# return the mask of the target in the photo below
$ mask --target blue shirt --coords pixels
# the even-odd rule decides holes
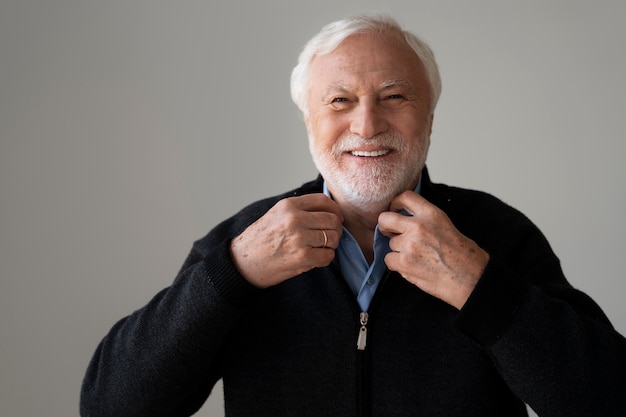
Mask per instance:
[[[374,242],[374,259],[371,265],[368,263],[356,240],[344,226],[338,247],[337,247],[334,261],[338,266],[343,276],[352,290],[362,311],[368,311],[370,303],[378,286],[382,279],[387,269],[384,260],[385,255],[390,252],[389,243],[389,239],[380,232],[377,224],[375,229]],[[323,193],[332,199],[325,181],[323,187]],[[420,193],[421,189],[421,176],[415,191],[416,193]]]

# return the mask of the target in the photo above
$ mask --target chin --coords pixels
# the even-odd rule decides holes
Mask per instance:
[[[394,175],[380,175],[380,173],[371,176],[357,175],[343,175],[331,174],[330,177],[325,177],[333,191],[340,194],[342,199],[360,211],[367,212],[380,212],[388,210],[390,203],[398,194],[411,188],[421,170],[410,173],[405,173],[405,177],[400,176],[397,170]]]
[[[350,194],[352,195],[345,196],[345,200],[353,207],[357,210],[364,213],[380,213],[388,210],[389,207],[394,196],[387,196],[389,195],[382,196],[378,195],[372,196]]]

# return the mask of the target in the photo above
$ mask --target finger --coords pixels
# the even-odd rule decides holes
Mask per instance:
[[[392,253],[393,252],[400,252],[400,250],[402,246],[400,241],[400,237],[401,236],[398,235],[391,237],[389,241],[389,247]]]
[[[333,230],[339,232],[343,229],[342,219],[334,213],[324,212],[307,212],[303,214],[302,223],[305,227],[311,230]]]
[[[387,253],[384,258],[384,261],[388,269],[392,271],[399,272],[398,270],[399,254],[392,251],[392,252]]]
[[[311,230],[309,234],[309,244],[312,248],[321,249],[330,249],[334,250],[338,247],[341,233],[331,229],[320,229],[318,230]]]
[[[394,212],[398,212],[405,211],[414,216],[420,213],[430,203],[420,195],[412,191],[407,191],[400,194],[393,199],[390,205],[390,211]]]
[[[406,218],[400,214],[394,212],[388,211],[389,212],[384,212],[379,215],[378,222],[379,231],[384,235],[390,238],[400,234],[404,233],[406,229],[403,223]]]
[[[332,262],[335,257],[335,250],[328,248],[314,248],[316,249],[311,249],[311,251],[307,258],[310,263],[310,268],[309,269],[317,267],[326,267]]]
[[[290,198],[299,210],[311,212],[325,212],[332,213],[339,217],[343,223],[343,216],[338,204],[326,195],[321,193],[315,193],[311,194],[308,194],[301,196]]]
[[[328,242],[328,236],[325,230],[322,229],[321,231],[323,235],[324,239],[324,243],[322,244],[322,248],[327,248]]]
[[[299,226],[309,229],[318,229],[322,230],[329,229],[333,229],[338,231],[342,230],[343,216],[337,203],[325,195],[320,193],[317,193],[284,199],[279,203],[284,207],[279,212],[286,213],[290,212],[296,214]]]

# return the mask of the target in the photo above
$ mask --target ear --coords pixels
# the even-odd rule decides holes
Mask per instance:
[[[304,122],[307,135],[310,133],[310,118],[306,112],[302,112],[301,114]]]
[[[434,117],[434,112],[428,116],[427,124],[428,122],[428,134],[429,136],[433,133],[432,132]]]

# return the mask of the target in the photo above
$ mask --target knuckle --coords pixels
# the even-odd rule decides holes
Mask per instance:
[[[294,211],[287,211],[281,214],[282,223],[289,229],[293,229],[297,226],[299,221],[298,217]]]
[[[334,215],[333,215],[332,219],[333,229],[334,229],[338,231],[342,231],[343,225],[341,220],[338,216]]]
[[[276,209],[284,210],[286,209],[293,204],[292,199],[293,198],[286,198],[279,200],[275,205],[274,207],[278,208]]]

